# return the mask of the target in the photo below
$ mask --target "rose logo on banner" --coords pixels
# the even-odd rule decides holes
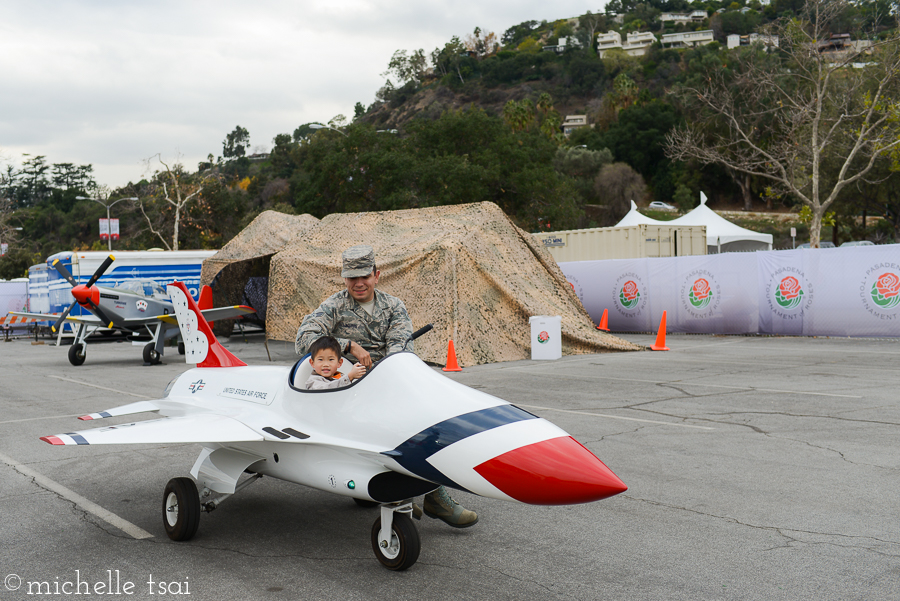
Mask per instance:
[[[876,282],[872,285],[871,292],[872,300],[880,307],[885,310],[892,309],[900,305],[900,277],[896,274],[888,272],[881,275]]]
[[[699,277],[693,284],[692,289],[689,295],[689,299],[692,305],[698,309],[703,309],[709,304],[713,296],[708,280]]]
[[[542,344],[547,342],[549,340],[549,336],[548,332],[544,331],[541,331],[538,336],[538,342]]]
[[[628,280],[619,292],[619,298],[621,303],[624,308],[631,309],[637,305],[641,296],[638,286],[633,280]]]
[[[722,297],[721,286],[713,274],[705,269],[697,269],[690,272],[682,279],[680,295],[682,305],[685,315],[695,319],[707,319],[717,314]]]
[[[802,303],[804,292],[798,278],[789,276],[782,279],[778,289],[775,293],[776,302],[783,308],[787,310],[794,309]]]
[[[647,305],[648,299],[647,287],[644,282],[638,274],[633,272],[627,272],[618,277],[612,290],[612,299],[615,307],[619,314],[628,318],[634,318],[641,315]]]
[[[814,300],[814,287],[803,271],[792,266],[787,266],[774,271],[765,292],[769,307],[775,316],[784,320],[795,320],[803,317],[805,312],[810,308]]]
[[[860,297],[867,312],[881,320],[894,320],[899,318],[900,312],[894,310],[900,307],[900,264],[883,262],[874,265],[867,270],[865,279],[860,284]]]

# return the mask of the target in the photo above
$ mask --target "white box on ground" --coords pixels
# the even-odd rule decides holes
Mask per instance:
[[[530,320],[531,332],[531,360],[555,360],[561,358],[561,316],[531,316]]]

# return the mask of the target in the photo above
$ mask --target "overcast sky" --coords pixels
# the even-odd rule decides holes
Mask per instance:
[[[46,156],[49,163],[94,164],[97,183],[117,186],[140,179],[145,170],[143,161],[157,153],[170,160],[178,156],[191,170],[210,153],[221,155],[224,136],[238,124],[250,130],[251,147],[271,148],[275,134],[291,132],[302,123],[328,120],[340,113],[351,119],[356,101],[369,106],[385,79],[381,77],[395,49],[424,49],[427,54],[456,35],[462,38],[477,26],[500,35],[509,27],[527,20],[554,20],[602,10],[603,2],[517,0],[513,1],[456,0],[411,2],[398,0],[168,1],[131,3],[109,0],[50,2],[15,0],[5,2],[0,23],[0,162],[20,163],[23,153]]]

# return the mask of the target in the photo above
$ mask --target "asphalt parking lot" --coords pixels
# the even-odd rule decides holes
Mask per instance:
[[[343,498],[265,477],[203,517],[197,537],[178,544],[166,538],[160,515],[163,488],[171,477],[187,475],[200,450],[198,445],[50,446],[38,437],[91,427],[74,417],[161,394],[169,380],[189,367],[169,349],[162,366],[141,367],[140,348],[123,343],[91,346],[84,366],[70,366],[65,349],[18,340],[0,345],[0,600],[63,599],[66,582],[106,583],[101,598],[226,600],[367,599],[900,599],[900,340],[669,336],[670,351],[571,356],[552,362],[525,361],[470,367],[449,377],[514,403],[561,426],[594,452],[630,487],[626,493],[593,504],[563,507],[526,506],[457,493],[454,497],[481,515],[476,527],[457,531],[427,517],[417,524],[423,545],[418,563],[402,574],[385,571],[373,556],[368,535],[376,514]],[[251,365],[269,363],[262,340],[234,338],[225,345]],[[60,595],[27,595],[30,581],[60,585]],[[625,335],[628,340],[649,345],[651,336]],[[290,365],[289,355],[276,353],[277,364]],[[124,424],[134,416],[105,420]]]

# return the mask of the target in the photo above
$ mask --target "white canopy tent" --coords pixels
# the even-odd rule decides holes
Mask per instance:
[[[645,216],[638,212],[636,204],[632,200],[632,207],[629,213],[614,227],[630,226],[642,224],[661,224],[691,226],[706,226],[708,254],[715,254],[721,252],[732,252],[766,250],[772,250],[773,238],[771,234],[759,233],[739,226],[721,217],[706,206],[707,196],[701,192],[701,203],[698,207],[681,217],[670,221],[660,221]]]

